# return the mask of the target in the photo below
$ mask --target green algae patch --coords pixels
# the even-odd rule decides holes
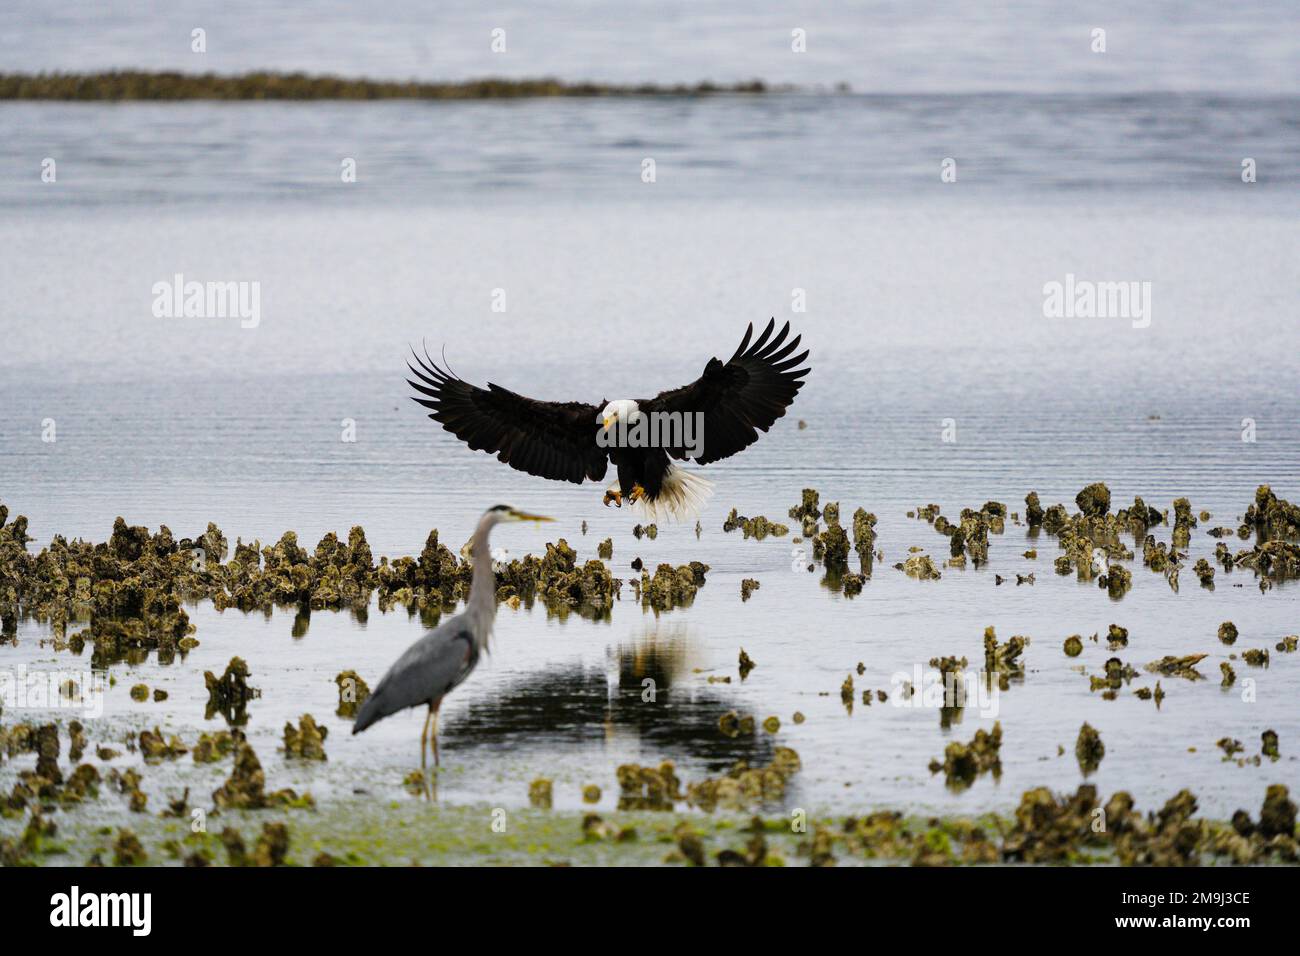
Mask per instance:
[[[1184,789],[1152,812],[1140,813],[1129,795],[1119,791],[1103,804],[1093,785],[1082,785],[1076,794],[1054,794],[1044,787],[1026,791],[1010,816],[922,818],[884,809],[853,818],[808,814],[684,813],[623,809],[605,813],[497,807],[487,804],[445,806],[420,800],[392,803],[363,798],[342,800],[316,810],[227,810],[208,818],[209,830],[192,833],[190,818],[146,814],[134,815],[129,830],[104,826],[101,818],[61,811],[57,826],[38,811],[0,831],[0,857],[6,865],[65,865],[85,862],[126,865],[308,865],[723,866],[1030,863],[1121,863],[1125,865],[1296,862],[1296,806],[1285,785],[1268,785],[1257,814],[1242,808],[1229,823],[1197,818],[1195,796]]]

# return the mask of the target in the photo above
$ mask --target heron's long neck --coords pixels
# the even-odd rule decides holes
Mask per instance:
[[[471,541],[472,583],[466,612],[475,626],[472,632],[480,636],[478,650],[484,650],[494,621],[496,610],[496,584],[489,542],[490,531],[493,523],[486,515],[479,523]]]

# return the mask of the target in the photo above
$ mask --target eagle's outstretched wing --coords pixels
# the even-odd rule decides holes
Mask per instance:
[[[599,407],[578,402],[558,403],[534,400],[490,383],[486,390],[469,384],[437,365],[426,353],[425,360],[415,355],[416,365],[407,364],[418,380],[407,382],[423,396],[412,399],[431,411],[429,416],[473,449],[495,454],[498,460],[530,475],[578,483],[603,479],[608,463],[607,452],[596,444]]]
[[[637,403],[643,412],[703,413],[702,453],[692,457],[684,447],[668,448],[672,457],[679,459],[691,457],[701,465],[729,457],[749,446],[778,419],[783,416],[802,385],[809,368],[797,368],[808,356],[808,350],[791,357],[802,337],[797,335],[787,343],[788,321],[773,339],[774,318],[751,346],[753,327],[751,322],[738,349],[725,364],[715,357],[709,360],[702,376],[692,384],[661,393],[653,399]]]

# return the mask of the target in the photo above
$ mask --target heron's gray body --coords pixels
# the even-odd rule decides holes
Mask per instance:
[[[391,667],[357,712],[352,732],[358,733],[385,717],[424,703],[436,712],[444,696],[466,679],[487,649],[496,614],[495,577],[490,553],[489,538],[491,528],[502,519],[501,505],[484,513],[471,540],[472,582],[466,610],[444,622],[411,645]]]
[[[354,734],[365,729],[384,717],[421,704],[438,707],[443,697],[467,678],[477,664],[480,656],[464,614],[459,614],[428,633],[405,651],[393,665],[358,711],[353,728]]]

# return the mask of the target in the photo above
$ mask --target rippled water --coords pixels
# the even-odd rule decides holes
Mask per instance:
[[[708,582],[692,606],[655,616],[625,597],[606,621],[502,609],[493,654],[443,708],[444,801],[521,805],[535,776],[555,776],[557,805],[576,806],[583,783],[601,784],[612,806],[616,765],[673,758],[688,781],[789,744],[804,760],[787,804],[843,812],[877,806],[943,810],[1010,809],[1027,786],[1076,787],[1073,742],[1084,720],[1098,728],[1108,749],[1094,780],[1103,792],[1128,788],[1146,809],[1187,785],[1213,815],[1258,805],[1267,782],[1295,780],[1300,657],[1276,653],[1268,670],[1236,669],[1258,683],[1253,704],[1219,688],[1218,662],[1298,631],[1295,585],[1260,593],[1249,573],[1219,574],[1213,593],[1184,573],[1181,594],[1140,566],[1124,599],[1052,573],[1055,543],[1012,523],[993,543],[990,565],[915,582],[892,568],[915,545],[943,555],[947,540],[905,512],[933,501],[950,517],[993,498],[1020,512],[1026,491],[1068,504],[1086,482],[1106,480],[1119,506],[1137,495],[1164,509],[1179,495],[1214,514],[1194,535],[1191,560],[1213,552],[1208,527],[1234,525],[1260,482],[1300,499],[1295,173],[1279,160],[1296,149],[1295,100],[1218,97],[797,97],[613,103],[0,107],[0,240],[0,494],[43,545],[55,533],[106,539],[114,516],[192,536],[214,520],[230,536],[268,543],[290,528],[309,546],[324,532],[363,524],[376,554],[417,554],[431,526],[458,547],[483,507],[503,500],[548,514],[584,560],[612,535],[616,574],[632,560],[709,563]],[[655,541],[632,538],[632,515],[600,507],[600,491],[530,480],[458,445],[405,398],[403,353],[424,337],[465,377],[551,398],[641,397],[696,378],[710,354],[730,355],[747,321],[789,317],[812,350],[812,373],[790,416],[747,453],[706,469],[717,491],[702,528],[664,527]],[[342,799],[359,787],[388,797],[417,759],[420,714],[400,715],[353,739],[334,712],[336,673],[351,667],[373,682],[422,628],[404,613],[312,614],[305,633],[292,612],[249,615],[192,608],[200,646],[183,661],[116,665],[105,718],[89,727],[95,744],[158,724],[190,741],[204,728],[202,671],[244,656],[261,691],[248,728],[272,782]],[[883,688],[939,654],[980,659],[985,626],[1031,637],[1026,680],[999,698],[1004,775],[954,795],[926,764],[992,721],[972,710],[946,731],[934,710],[840,704],[840,682],[862,662],[856,690]],[[729,508],[780,519],[810,485],[845,508],[875,511],[884,557],[860,596],[848,600],[802,566],[791,540],[745,541],[720,529]],[[1110,652],[1090,642],[1076,661],[1060,651],[1066,635],[1102,633],[1112,621],[1130,629],[1126,663],[1206,651],[1201,683],[1165,678],[1161,708],[1126,691],[1110,703],[1088,689]],[[151,287],[175,274],[261,283],[262,321],[154,319]],[[1066,277],[1151,282],[1151,321],[1043,318],[1043,285]],[[283,723],[307,711],[330,725],[328,764],[303,769],[275,754]],[[7,666],[84,667],[30,621],[0,656]],[[1283,761],[1244,769],[1222,761],[1215,740],[1237,736],[1253,754],[1266,727],[1280,732]],[[145,790],[212,789],[226,770],[188,765],[149,770]],[[783,721],[778,735],[730,741],[715,728],[730,709]],[[502,528],[495,543],[517,555],[543,546],[542,530]],[[126,693],[138,681],[170,691],[166,704],[134,704]],[[336,182],[339,156],[360,157],[356,186]],[[39,156],[59,156],[59,183],[39,184]],[[1260,183],[1240,183],[1238,161],[1260,157]],[[940,184],[938,162],[959,156],[959,182]],[[660,156],[656,184],[639,180],[642,155]],[[735,670],[741,645],[759,665],[743,683]],[[1225,619],[1243,635],[1232,649],[1214,636]],[[640,699],[645,676],[660,688],[655,704]],[[508,312],[490,311],[496,288],[507,290]],[[356,421],[356,443],[340,441],[343,419]],[[805,290],[808,311],[792,312],[792,290]],[[41,441],[44,419],[56,422],[57,442]],[[1241,441],[1245,418],[1256,422],[1257,442]],[[763,585],[742,604],[742,577]]]
[[[1136,95],[1029,94],[778,95],[654,100],[558,100],[454,103],[412,102],[294,104],[280,103],[100,104],[0,103],[1,204],[41,210],[102,204],[199,205],[270,200],[333,208],[417,204],[427,211],[454,206],[494,207],[509,202],[671,202],[731,199],[748,204],[828,201],[854,205],[902,195],[935,196],[944,159],[956,162],[956,178],[943,196],[1048,194],[1088,202],[1101,195],[1225,193],[1235,204],[1293,195],[1300,177],[1288,157],[1300,150],[1300,97],[1169,93]],[[1245,195],[1240,166],[1246,156],[1256,161],[1258,180]],[[40,162],[48,156],[57,162],[58,189],[40,180]],[[341,182],[343,160],[355,160],[357,182]],[[642,182],[643,161],[655,161],[656,182]]]

